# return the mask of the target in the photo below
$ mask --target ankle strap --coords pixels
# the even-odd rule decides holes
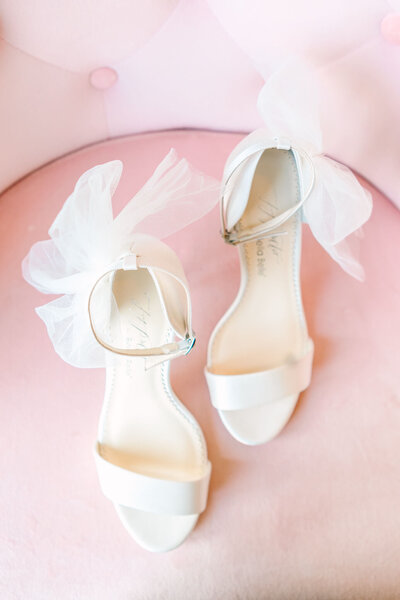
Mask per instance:
[[[230,164],[229,169],[225,177],[224,188],[220,204],[221,214],[221,235],[226,243],[236,245],[258,239],[280,235],[285,235],[285,233],[274,233],[274,230],[279,227],[297,212],[303,205],[310,195],[313,189],[315,181],[315,170],[312,158],[306,151],[293,147],[286,139],[274,138],[270,145],[266,142],[251,145],[238,154]],[[262,225],[240,233],[236,231],[234,227],[230,230],[227,229],[226,222],[226,209],[230,199],[226,195],[226,188],[228,183],[233,175],[245,161],[256,154],[268,149],[291,150],[306,159],[311,167],[312,178],[306,192],[302,194],[299,202],[289,209],[271,219]]]
[[[191,327],[191,308],[189,292],[186,283],[179,277],[175,274],[151,264],[147,261],[144,262],[141,257],[130,253],[119,259],[104,273],[97,279],[90,293],[88,301],[88,311],[91,330],[96,340],[103,348],[116,354],[131,357],[165,357],[169,359],[188,354],[194,346],[196,339],[195,335]],[[136,270],[141,269],[146,269],[157,270],[170,276],[178,282],[183,288],[186,294],[188,311],[186,321],[186,330],[184,338],[179,341],[167,343],[154,348],[119,348],[112,345],[105,341],[97,332],[93,321],[92,312],[92,305],[93,295],[97,287],[105,278],[119,270]]]

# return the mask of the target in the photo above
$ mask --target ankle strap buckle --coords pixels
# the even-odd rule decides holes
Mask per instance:
[[[221,229],[220,234],[225,243],[229,244],[230,245],[235,245],[238,243],[237,240],[232,237],[232,233],[225,229],[223,232]]]
[[[196,336],[194,332],[192,332],[192,335],[188,334],[186,334],[185,340],[182,341],[182,345],[186,344],[186,350],[185,355],[189,354],[193,348],[196,342]]]

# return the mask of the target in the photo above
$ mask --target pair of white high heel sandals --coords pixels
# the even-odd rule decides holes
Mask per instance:
[[[56,351],[69,363],[81,367],[106,367],[106,390],[94,455],[102,491],[114,504],[119,517],[131,536],[143,547],[152,551],[168,551],[182,544],[206,507],[211,468],[201,427],[172,391],[169,374],[170,360],[189,354],[195,342],[188,285],[179,259],[166,244],[153,235],[168,234],[208,212],[215,205],[216,183],[190,169],[171,152],[157,169],[151,179],[114,220],[110,202],[121,173],[121,163],[115,161],[93,168],[82,176],[49,231],[51,240],[36,244],[24,262],[24,277],[41,291],[64,296],[36,310],[45,322]],[[278,137],[271,122],[267,130],[260,130],[245,138],[230,156],[225,167],[221,205],[222,234],[227,243],[238,246],[241,269],[241,284],[237,297],[212,333],[205,372],[212,402],[231,435],[244,444],[259,444],[275,438],[289,420],[301,392],[310,384],[314,345],[309,337],[302,305],[299,278],[302,222],[306,217],[315,236],[337,261],[354,276],[359,276],[359,266],[341,242],[368,218],[371,208],[370,198],[350,172],[322,156],[311,143],[306,148],[293,142],[293,131],[290,139]],[[329,237],[327,219],[321,215],[327,195],[317,191],[336,188],[328,183],[339,179],[354,200],[358,202],[357,216],[341,237],[337,223],[335,239]],[[339,208],[342,215],[350,212],[348,206]]]

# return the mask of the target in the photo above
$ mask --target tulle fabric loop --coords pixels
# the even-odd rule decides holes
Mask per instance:
[[[22,265],[23,275],[27,282],[43,293],[54,294],[62,296],[36,309],[37,313],[46,325],[49,336],[57,353],[69,364],[80,367],[106,367],[106,354],[104,349],[97,343],[91,330],[88,312],[88,298],[95,283],[120,257],[128,253],[137,233],[145,233],[161,238],[165,238],[200,218],[212,209],[218,201],[220,186],[218,182],[193,169],[186,160],[178,158],[175,151],[171,150],[156,169],[148,181],[121,211],[117,217],[113,217],[112,198],[121,176],[123,167],[121,161],[113,161],[93,167],[82,175],[49,230],[50,239],[34,244]],[[116,309],[110,285],[107,292],[98,297],[95,308],[97,328],[106,333],[110,311]]]

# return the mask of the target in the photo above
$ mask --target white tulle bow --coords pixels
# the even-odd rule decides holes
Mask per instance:
[[[274,138],[287,138],[293,148],[305,151],[311,158],[315,172],[315,182],[312,190],[303,207],[305,219],[308,223],[314,236],[335,261],[348,273],[359,280],[364,280],[364,271],[357,258],[359,239],[362,235],[361,226],[369,219],[372,209],[372,198],[370,193],[362,187],[353,173],[345,166],[323,155],[322,133],[319,116],[319,95],[315,78],[310,69],[301,61],[291,60],[269,77],[259,95],[258,108],[266,127],[253,133],[247,139],[246,144],[259,143],[262,138],[268,143]]]
[[[133,197],[117,216],[113,218],[112,197],[122,174],[122,163],[117,160],[96,166],[83,174],[49,230],[50,239],[36,243],[31,249],[22,266],[24,278],[41,292],[63,296],[35,310],[45,323],[56,352],[68,363],[80,367],[104,367],[106,363],[105,350],[96,342],[91,329],[88,314],[88,297],[95,282],[118,258],[128,252],[138,232],[165,238],[200,218],[214,207],[218,200],[219,184],[214,180],[194,170],[185,159],[179,160],[173,149],[167,155],[141,190]]]

